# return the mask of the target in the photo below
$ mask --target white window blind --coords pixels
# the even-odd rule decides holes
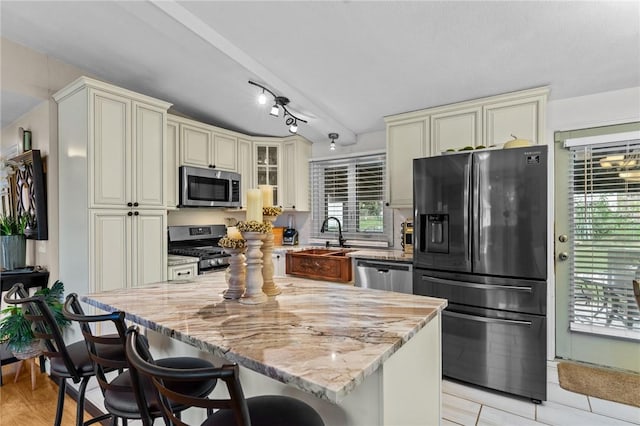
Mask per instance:
[[[384,199],[385,171],[385,155],[371,155],[367,156],[311,162],[312,211],[311,238],[319,241],[338,240],[338,225],[335,220],[327,221],[325,234],[320,232],[324,220],[329,217],[335,217],[340,221],[344,238],[348,240],[346,244],[354,244],[370,242],[389,244],[391,231],[391,211],[385,205]]]
[[[633,296],[632,280],[640,278],[640,140],[606,144],[576,146],[570,147],[569,188],[568,201],[571,232],[570,293],[570,329],[575,330],[640,340],[640,312]]]

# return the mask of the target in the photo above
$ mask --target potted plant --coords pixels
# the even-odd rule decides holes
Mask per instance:
[[[24,267],[26,263],[26,241],[25,232],[28,222],[28,216],[24,215],[16,217],[15,216],[0,216],[0,239],[2,251],[2,265],[6,271]]]
[[[0,312],[3,316],[0,322],[0,342],[6,343],[10,351],[19,359],[27,359],[39,354],[40,350],[40,341],[34,337],[31,323],[25,318],[22,306],[17,305],[13,305],[4,309]],[[64,288],[64,284],[58,280],[49,288],[44,288],[38,291],[34,294],[44,296],[45,301],[51,310],[57,323],[60,328],[64,328],[71,324],[69,320],[65,318],[62,312]]]

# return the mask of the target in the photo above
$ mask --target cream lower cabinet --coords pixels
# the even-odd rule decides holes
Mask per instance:
[[[282,277],[286,276],[286,258],[285,253],[273,253],[272,258],[274,269],[274,274],[272,274],[276,277]]]
[[[193,262],[195,263],[177,265],[168,267],[167,281],[180,280],[187,280],[195,278],[198,274],[198,262]]]
[[[430,122],[426,119],[421,119],[396,122],[387,125],[387,177],[388,181],[386,198],[388,205],[394,208],[411,208],[413,201],[413,188],[412,181],[413,159],[428,155],[429,130]]]
[[[93,286],[92,291],[104,291],[121,288],[127,288],[166,280],[166,262],[167,250],[166,233],[167,221],[165,212],[153,210],[91,210],[90,215],[90,233],[91,249],[90,256],[91,262],[90,267]]]

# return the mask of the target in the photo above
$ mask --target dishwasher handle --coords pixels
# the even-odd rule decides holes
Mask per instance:
[[[361,267],[372,268],[376,269],[379,273],[385,273],[393,270],[400,271],[408,272],[412,272],[412,264],[401,263],[395,262],[373,262],[369,261],[357,260],[356,267]]]

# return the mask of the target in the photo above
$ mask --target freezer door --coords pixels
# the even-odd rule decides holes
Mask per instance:
[[[547,146],[532,146],[531,147],[477,152],[473,154],[473,234],[472,245],[474,273],[511,277],[525,277],[535,279],[545,279],[547,275]]]
[[[471,271],[471,266],[469,229],[470,211],[469,207],[471,154],[460,153],[414,160],[414,265],[424,267],[455,271]]]
[[[475,306],[506,311],[543,315],[547,313],[546,280],[535,280],[482,276],[458,273],[447,273],[414,269],[414,294],[430,296],[448,299],[450,303]]]
[[[546,400],[546,317],[512,313],[451,304],[443,312],[442,326],[443,358],[443,375],[470,383],[542,401]]]

